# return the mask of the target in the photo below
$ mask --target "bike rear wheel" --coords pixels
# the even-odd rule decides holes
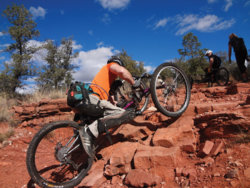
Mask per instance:
[[[225,67],[221,67],[216,74],[216,83],[220,86],[226,86],[228,84],[229,78],[229,72]]]
[[[28,149],[26,159],[26,163],[28,171],[31,177],[35,183],[42,187],[73,187],[79,184],[84,177],[85,177],[93,162],[92,158],[88,157],[81,144],[80,138],[78,132],[79,125],[75,122],[71,121],[62,121],[58,122],[55,122],[48,124],[41,129],[35,136],[31,142]]]
[[[165,115],[171,117],[177,117],[181,115],[185,111],[188,106],[190,99],[191,92],[190,89],[190,82],[185,73],[180,68],[175,65],[171,63],[163,63],[154,71],[152,79],[150,84],[150,88],[153,102],[158,110]]]

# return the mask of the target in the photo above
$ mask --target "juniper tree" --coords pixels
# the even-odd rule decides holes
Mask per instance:
[[[11,5],[13,6],[8,6],[3,12],[3,16],[6,17],[11,25],[8,29],[8,32],[11,38],[14,42],[9,45],[5,50],[5,52],[9,52],[11,55],[11,60],[8,64],[8,70],[3,71],[1,74],[0,81],[5,81],[9,82],[9,88],[1,88],[4,90],[8,89],[12,94],[16,92],[16,88],[23,86],[23,82],[29,78],[27,77],[34,75],[34,71],[32,65],[30,61],[32,55],[35,51],[35,49],[27,46],[28,42],[34,37],[39,36],[39,31],[35,29],[37,24],[33,21],[31,13],[22,5],[19,6],[15,4]]]

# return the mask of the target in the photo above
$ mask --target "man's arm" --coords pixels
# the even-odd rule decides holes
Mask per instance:
[[[228,53],[229,63],[231,63],[231,55],[232,47],[230,43],[228,45]]]
[[[208,72],[211,72],[213,63],[214,62],[214,58],[210,58],[209,63],[209,67]]]
[[[135,82],[130,72],[125,68],[115,63],[110,66],[110,71],[115,74],[119,76],[122,79],[128,82],[132,85],[134,85]]]

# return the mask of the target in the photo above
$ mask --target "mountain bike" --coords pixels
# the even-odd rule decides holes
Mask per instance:
[[[83,114],[75,114],[74,121],[60,121],[47,124],[35,135],[31,142],[27,151],[26,162],[28,171],[33,181],[42,187],[58,187],[56,188],[73,187],[78,185],[87,174],[93,163],[94,159],[93,157],[87,155],[83,148],[79,134],[83,127],[88,125],[92,122],[101,117],[87,116]],[[131,88],[127,90],[124,82],[118,84],[113,93],[117,101],[117,105],[127,110],[134,108],[140,114],[144,112],[149,102],[149,95],[151,94],[154,103],[157,109],[162,113],[171,117],[176,117],[181,115],[186,109],[189,103],[190,97],[190,83],[185,73],[175,65],[170,63],[163,63],[154,72],[152,76],[143,75],[135,79],[140,79],[141,85],[135,89]],[[143,79],[150,81],[150,87],[147,87]],[[102,142],[95,143],[96,150]]]
[[[229,80],[229,71],[224,67],[220,67],[220,68],[216,70],[210,75],[204,74],[206,75],[201,75],[200,74],[201,78],[200,80],[194,80],[194,82],[201,83],[208,83],[209,88],[211,85],[212,87],[215,82],[218,86],[226,86],[228,84]]]

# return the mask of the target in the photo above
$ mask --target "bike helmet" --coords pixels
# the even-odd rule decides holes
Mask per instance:
[[[211,53],[214,53],[210,50],[208,50],[205,52],[205,56],[207,56]]]
[[[107,64],[114,62],[118,64],[119,64],[119,65],[124,67],[125,66],[123,62],[120,58],[116,56],[112,56],[107,62]]]

